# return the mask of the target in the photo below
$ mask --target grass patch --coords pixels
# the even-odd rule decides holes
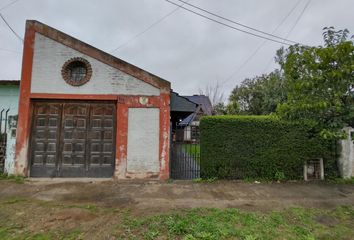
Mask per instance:
[[[7,200],[2,203],[4,204],[17,204],[25,202],[27,202],[27,199],[18,197],[14,197],[10,198],[6,199]]]
[[[200,156],[200,145],[198,144],[183,144],[183,149],[189,154],[193,157],[193,156]],[[196,157],[198,158],[200,157]]]
[[[200,178],[197,178],[192,180],[193,183],[213,183],[217,181],[218,179],[215,177],[211,178],[204,179]]]
[[[350,239],[354,234],[352,227],[354,223],[354,211],[353,207],[341,207],[334,210],[327,210],[296,208],[292,208],[285,211],[266,213],[255,213],[245,212],[235,209],[203,209],[183,210],[173,213],[140,218],[132,217],[127,215],[121,225],[117,226],[116,233],[123,239],[155,239],[161,237],[169,239],[249,239],[340,239]]]
[[[193,158],[195,162],[199,165],[200,165],[200,144],[183,144],[182,147],[185,152],[189,154],[191,158]]]
[[[338,184],[354,184],[354,177],[350,178],[344,178],[346,179],[340,178],[336,178],[329,180],[330,182]]]
[[[330,210],[307,208],[291,208],[281,211],[265,212],[267,213],[243,211],[235,208],[221,209],[200,208],[190,209],[180,209],[165,213],[146,216],[141,212],[126,208],[115,209],[91,204],[70,204],[27,200],[24,205],[22,198],[9,198],[1,202],[0,213],[0,239],[36,240],[63,239],[73,240],[80,239],[181,239],[187,240],[202,239],[208,240],[221,239],[235,239],[248,240],[263,239],[267,240],[280,239],[351,239],[354,234],[354,206],[340,207]],[[89,221],[77,219],[67,220],[71,223],[67,226],[63,220],[53,222],[53,216],[63,209],[80,208],[95,212],[95,219]],[[54,223],[49,227],[42,227],[42,223]],[[92,221],[95,221],[95,229],[92,229]]]

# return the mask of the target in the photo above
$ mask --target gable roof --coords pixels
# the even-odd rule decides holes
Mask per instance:
[[[191,113],[195,112],[197,108],[197,104],[191,101],[187,98],[179,95],[179,94],[175,92],[171,92],[170,111],[173,112],[191,112]]]
[[[207,115],[212,115],[212,105],[208,96],[202,95],[194,95],[192,96],[183,96],[185,97],[191,101],[199,105],[204,113]]]
[[[20,85],[20,80],[0,80],[0,85],[16,85],[16,86]]]
[[[42,35],[73,49],[98,60],[125,73],[130,75],[151,85],[160,89],[161,92],[166,93],[170,93],[170,82],[167,81],[136,66],[126,62],[103,51],[94,47],[75,38],[60,31],[38,21],[34,20],[26,20],[26,34],[29,34],[29,32],[36,32]]]

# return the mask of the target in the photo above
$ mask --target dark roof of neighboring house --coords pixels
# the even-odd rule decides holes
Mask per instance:
[[[212,115],[212,105],[210,100],[208,96],[202,95],[195,95],[191,96],[182,96],[197,104],[201,107],[202,110],[205,115]]]
[[[20,85],[20,80],[0,80],[0,85]]]
[[[196,111],[197,105],[197,104],[191,101],[187,98],[179,95],[179,94],[175,92],[171,92],[171,98],[170,107],[170,111],[179,112],[190,112],[192,113]]]

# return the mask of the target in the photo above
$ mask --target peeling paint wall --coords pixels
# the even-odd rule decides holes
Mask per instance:
[[[159,161],[159,109],[155,108],[129,108],[128,113],[128,133],[127,156],[127,172],[132,173],[140,173],[144,174],[149,173],[154,173],[158,174],[160,170]]]
[[[17,85],[3,85],[1,86],[0,87],[0,110],[3,109],[9,109],[8,116],[8,120],[10,116],[14,116],[18,115],[18,110],[19,90],[19,86]],[[12,129],[9,128],[8,122],[3,122],[3,129],[5,124],[7,124],[7,137],[6,156],[4,166],[4,170],[6,173],[13,174],[14,172],[15,147],[16,143],[16,136],[12,134]]]
[[[15,155],[16,139],[16,129],[9,129],[8,133],[7,134],[7,143],[6,150],[5,167],[4,169],[5,173],[12,174],[14,174],[15,168],[14,170],[15,164]],[[14,130],[15,132],[13,132]]]
[[[35,37],[34,53],[31,88],[31,93],[44,93],[67,94],[108,94],[141,95],[156,96],[160,94],[160,90],[157,88],[149,84],[137,79],[95,59],[90,57],[64,45],[48,38],[36,32]],[[74,57],[82,57],[89,61],[92,67],[93,72],[90,81],[80,87],[68,85],[63,79],[61,73],[62,67],[65,62]]]

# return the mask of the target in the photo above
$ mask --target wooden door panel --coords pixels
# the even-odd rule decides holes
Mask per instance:
[[[86,145],[87,123],[89,116],[89,104],[65,103],[63,106],[63,114],[62,137],[60,143],[62,147],[62,151],[60,169],[60,177],[80,177],[85,176],[86,154]]]
[[[55,103],[34,103],[34,117],[31,132],[31,159],[30,175],[33,177],[53,177],[57,176],[58,158],[59,135],[60,133],[61,108],[61,104]]]
[[[116,114],[115,104],[87,103],[69,102],[71,103],[37,102],[34,105],[34,111],[31,138],[31,168],[30,175],[34,177],[112,177],[115,163],[115,136]]]
[[[115,156],[114,146],[115,142],[115,116],[116,112],[114,104],[92,104],[90,114],[90,124],[88,132],[89,155],[88,162],[89,166],[89,170],[88,174],[91,176],[96,175],[107,176],[111,176],[113,175]]]

